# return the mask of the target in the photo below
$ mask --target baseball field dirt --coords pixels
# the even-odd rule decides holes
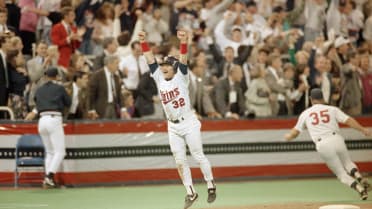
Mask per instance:
[[[322,206],[327,205],[331,205],[328,203],[290,203],[288,204],[273,204],[253,205],[246,206],[232,207],[223,207],[205,208],[206,209],[317,209]],[[372,203],[368,203],[366,204],[351,204],[354,206],[358,206],[362,209],[372,209]],[[351,205],[349,204],[342,204],[345,205]],[[341,205],[339,204],[333,204],[336,205]],[[344,208],[339,208],[342,209]]]

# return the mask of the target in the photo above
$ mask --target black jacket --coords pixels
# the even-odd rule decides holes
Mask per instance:
[[[147,72],[142,75],[137,89],[138,93],[135,103],[135,108],[139,117],[140,116],[150,115],[154,113],[154,106],[152,97],[158,93],[155,81],[153,79],[150,75],[150,72]]]
[[[10,80],[10,90],[9,88],[10,93],[16,94],[17,95],[22,96],[24,95],[24,91],[29,81],[29,77],[17,71],[12,65],[8,63],[9,74]]]
[[[67,93],[65,89],[62,85],[56,84],[51,81],[49,81],[43,85],[36,91],[35,98],[36,108],[38,111],[40,113],[44,111],[57,111],[62,113],[65,107],[70,107],[71,103],[71,100]]]

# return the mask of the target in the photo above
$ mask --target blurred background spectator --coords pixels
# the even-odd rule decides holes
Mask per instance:
[[[372,113],[372,2],[364,0],[238,0],[154,0],[17,0],[7,1],[1,0],[0,5],[0,105],[11,107],[19,119],[34,107],[33,99],[36,89],[45,82],[44,73],[49,66],[57,67],[59,72],[58,82],[62,84],[69,90],[73,103],[66,115],[69,119],[116,118],[130,119],[135,118],[164,118],[149,70],[137,41],[138,32],[143,30],[148,33],[151,49],[158,60],[168,55],[178,56],[178,43],[174,32],[181,27],[190,34],[189,46],[190,96],[193,108],[200,118],[244,118],[248,116],[267,117],[296,115],[310,106],[309,91],[317,86],[322,89],[326,102],[339,107],[351,115]],[[104,72],[107,67],[113,70],[114,95]],[[117,67],[112,63],[103,63],[107,57],[116,57]],[[0,118],[7,118],[6,114],[1,113]],[[107,103],[112,108],[106,111]]]

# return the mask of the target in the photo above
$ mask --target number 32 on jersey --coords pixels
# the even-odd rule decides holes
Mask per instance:
[[[312,125],[317,125],[321,122],[324,123],[328,123],[330,120],[330,116],[327,108],[326,110],[322,110],[318,112],[314,112],[310,113],[310,115],[308,116],[312,117]]]
[[[174,108],[176,109],[185,105],[185,103],[184,98],[180,98],[177,100],[172,101],[173,107]]]

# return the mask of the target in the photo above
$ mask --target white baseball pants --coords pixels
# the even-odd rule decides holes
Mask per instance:
[[[201,170],[203,174],[205,181],[212,181],[213,177],[210,163],[204,154],[202,145],[200,127],[201,129],[201,124],[199,120],[194,116],[189,116],[179,123],[176,124],[168,121],[168,131],[170,147],[174,157],[180,176],[185,187],[192,186],[192,177],[189,165],[187,161],[186,148],[186,144],[189,148],[190,152],[192,156],[199,164]]]
[[[323,138],[318,142],[316,144],[316,148],[320,155],[320,156],[325,162],[329,168],[337,177],[341,182],[349,186],[356,180],[350,175],[350,171],[354,168],[358,168],[352,161],[347,150],[343,137],[337,134],[333,134]]]
[[[65,139],[62,118],[62,116],[43,115],[39,120],[38,126],[38,130],[44,144],[46,152],[45,163],[45,168],[46,174],[50,173],[56,173],[64,158],[66,154],[65,147]]]

